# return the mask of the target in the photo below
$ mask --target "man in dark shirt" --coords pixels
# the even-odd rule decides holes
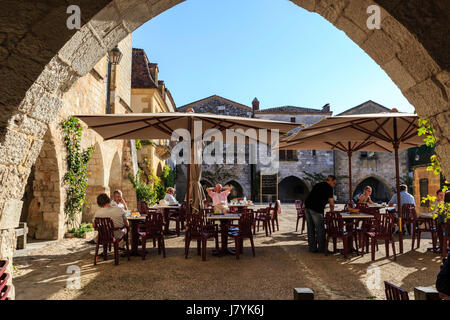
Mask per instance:
[[[311,191],[305,201],[306,217],[307,224],[308,246],[310,252],[316,252],[325,253],[325,240],[324,217],[324,210],[327,203],[330,203],[330,211],[334,211],[334,202],[333,189],[336,184],[336,177],[332,175],[329,175],[326,181],[316,184]]]

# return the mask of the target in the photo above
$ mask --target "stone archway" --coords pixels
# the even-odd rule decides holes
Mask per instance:
[[[368,186],[372,187],[372,193],[371,197],[372,201],[378,203],[387,202],[391,199],[392,193],[389,186],[384,182],[378,178],[373,176],[369,176],[361,180],[357,185],[353,194],[353,198],[356,204],[357,200],[357,197],[362,194],[365,187]]]
[[[228,182],[223,186],[231,186],[232,188],[230,193],[228,197],[229,200],[236,198],[240,198],[244,197],[244,194],[242,186],[237,182],[233,180]]]
[[[59,159],[52,134],[52,130],[48,130],[44,137],[44,143],[40,153],[33,167],[32,179],[29,179],[28,183],[31,187],[32,191],[27,194],[29,201],[26,201],[28,207],[23,207],[21,220],[27,222],[29,230],[28,236],[34,239],[43,240],[54,240],[63,237],[63,228],[65,220],[64,213],[62,188],[61,185],[63,177],[61,175]]]
[[[108,185],[110,190],[111,196],[112,198],[112,193],[116,190],[121,189],[122,181],[122,168],[119,155],[118,152],[116,152],[112,161],[109,176],[109,181]]]
[[[113,0],[83,1],[82,15],[83,27],[77,31],[66,28],[67,3],[56,4],[52,1],[7,0],[2,2],[2,24],[0,28],[0,106],[2,110],[0,117],[0,214],[0,257],[11,258],[15,233],[13,229],[17,226],[22,205],[21,200],[28,177],[41,149],[46,125],[54,119],[62,105],[61,98],[78,78],[87,74],[100,59],[121,40],[144,23],[183,0]],[[440,144],[436,149],[442,160],[445,172],[450,176],[450,134],[448,130],[450,82],[450,60],[447,36],[450,32],[448,17],[450,3],[437,0],[420,1],[362,0],[291,0],[297,5],[318,14],[343,31],[386,71],[421,116],[430,117]],[[368,5],[379,4],[382,9],[381,30],[369,30],[366,25]]]
[[[305,200],[309,192],[309,190],[305,182],[299,178],[295,176],[290,176],[283,179],[278,185],[278,198],[282,203],[287,202],[293,203],[297,200]]]

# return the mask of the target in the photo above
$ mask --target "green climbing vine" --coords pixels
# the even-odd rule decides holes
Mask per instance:
[[[64,135],[64,140],[67,152],[67,171],[64,177],[64,181],[67,186],[67,198],[65,204],[66,225],[69,227],[79,226],[77,217],[81,214],[85,200],[87,184],[87,172],[88,164],[94,150],[94,146],[90,146],[86,149],[82,150],[81,145],[82,133],[83,129],[77,118],[71,117],[61,123]]]
[[[450,202],[436,202],[437,197],[432,195],[427,195],[426,197],[422,197],[422,203],[427,203],[428,200],[430,204],[430,209],[433,213],[433,219],[439,219],[445,223],[450,217]],[[419,118],[418,123],[419,126],[418,131],[418,136],[424,136],[424,141],[428,147],[435,147],[437,143],[437,139],[433,130],[430,119],[424,118]],[[430,166],[427,167],[427,171],[433,171],[434,174],[439,175],[443,174],[441,160],[437,154],[433,154],[430,158]],[[442,189],[444,193],[448,191],[448,188],[445,184]]]

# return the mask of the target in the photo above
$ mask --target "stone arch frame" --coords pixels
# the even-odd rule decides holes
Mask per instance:
[[[46,125],[54,119],[62,105],[62,96],[79,77],[86,75],[99,60],[121,40],[144,23],[183,0],[162,0],[151,2],[147,0],[102,0],[83,2],[83,26],[79,31],[68,30],[65,26],[67,3],[56,5],[42,1],[29,2],[20,0],[15,2],[16,9],[12,15],[7,15],[0,31],[8,32],[8,42],[0,47],[0,104],[2,111],[0,118],[0,176],[2,183],[0,194],[0,239],[12,244],[22,205],[20,200],[29,174],[42,146]],[[449,176],[450,164],[450,133],[448,129],[450,84],[449,59],[446,49],[445,37],[449,32],[447,12],[450,4],[436,0],[417,2],[379,0],[290,0],[295,4],[320,15],[344,32],[384,69],[421,116],[430,118],[439,142],[436,152],[441,156],[444,170]],[[379,4],[382,10],[381,30],[369,30],[366,26],[368,5]],[[12,250],[1,249],[0,257],[12,257]],[[36,3],[40,6],[38,10],[34,10]]]
[[[119,152],[116,152],[111,163],[109,173],[109,180],[108,185],[112,198],[114,190],[121,189],[122,183],[122,169],[121,158],[119,154]]]
[[[357,182],[353,185],[355,186],[353,191],[352,198],[353,196],[354,198],[357,187],[365,180],[371,178],[375,179],[382,183],[386,188],[390,195],[391,196],[393,195],[393,191],[392,191],[395,187],[396,186],[392,183],[389,183],[387,180],[380,176],[375,174],[371,174],[364,176],[364,177],[357,180]],[[394,182],[395,184],[395,179]]]
[[[304,188],[305,188],[304,197],[304,198],[300,200],[304,200],[303,201],[307,198],[306,197],[310,191],[310,188],[309,183],[300,177],[294,174],[288,176],[281,178],[283,179],[279,179],[278,186],[278,191],[279,189],[278,195],[279,193],[278,198],[283,202],[281,195],[280,197],[281,192],[280,190],[280,186],[286,179],[290,179],[293,178],[297,179],[302,183]],[[297,200],[296,198],[295,200]],[[285,200],[284,201],[285,203]]]
[[[100,144],[97,141],[94,145],[94,150],[91,158],[88,164],[87,184],[85,204],[83,208],[82,219],[83,222],[92,222],[95,212],[95,211],[99,209],[97,203],[97,196],[102,193],[109,194],[109,188],[105,182],[105,174],[104,153]]]

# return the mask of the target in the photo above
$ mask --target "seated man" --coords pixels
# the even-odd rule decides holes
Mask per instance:
[[[129,223],[124,210],[120,207],[111,205],[111,199],[104,193],[97,196],[97,203],[100,208],[94,215],[94,222],[96,218],[111,218],[113,222],[114,228],[122,228],[124,229],[114,231],[114,235],[117,239],[121,239],[126,233],[125,227],[129,227]],[[122,240],[119,244],[119,246],[123,247],[123,243]]]
[[[366,186],[363,193],[358,199],[358,203],[374,204],[375,203],[371,200],[370,196],[372,192],[372,188],[370,186]]]
[[[227,197],[230,193],[232,187],[222,187],[222,185],[221,184],[217,184],[214,188],[207,188],[206,190],[209,196],[212,198],[213,202],[214,212],[216,212],[227,213],[228,207],[228,202]]]
[[[115,190],[113,193],[113,199],[111,202],[111,206],[115,206],[119,207],[124,210],[128,210],[127,206],[122,196],[122,192],[119,190]]]
[[[177,205],[178,203],[178,202],[174,196],[174,188],[170,187],[168,187],[166,191],[166,196],[165,194],[164,200],[168,202],[170,206],[171,205]]]
[[[404,185],[400,185],[400,195],[401,205],[407,204],[411,204],[415,205],[415,201],[413,196],[407,192],[407,186],[403,184]],[[388,206],[393,206],[393,205],[398,203],[397,194],[394,194],[390,201],[389,200]]]

